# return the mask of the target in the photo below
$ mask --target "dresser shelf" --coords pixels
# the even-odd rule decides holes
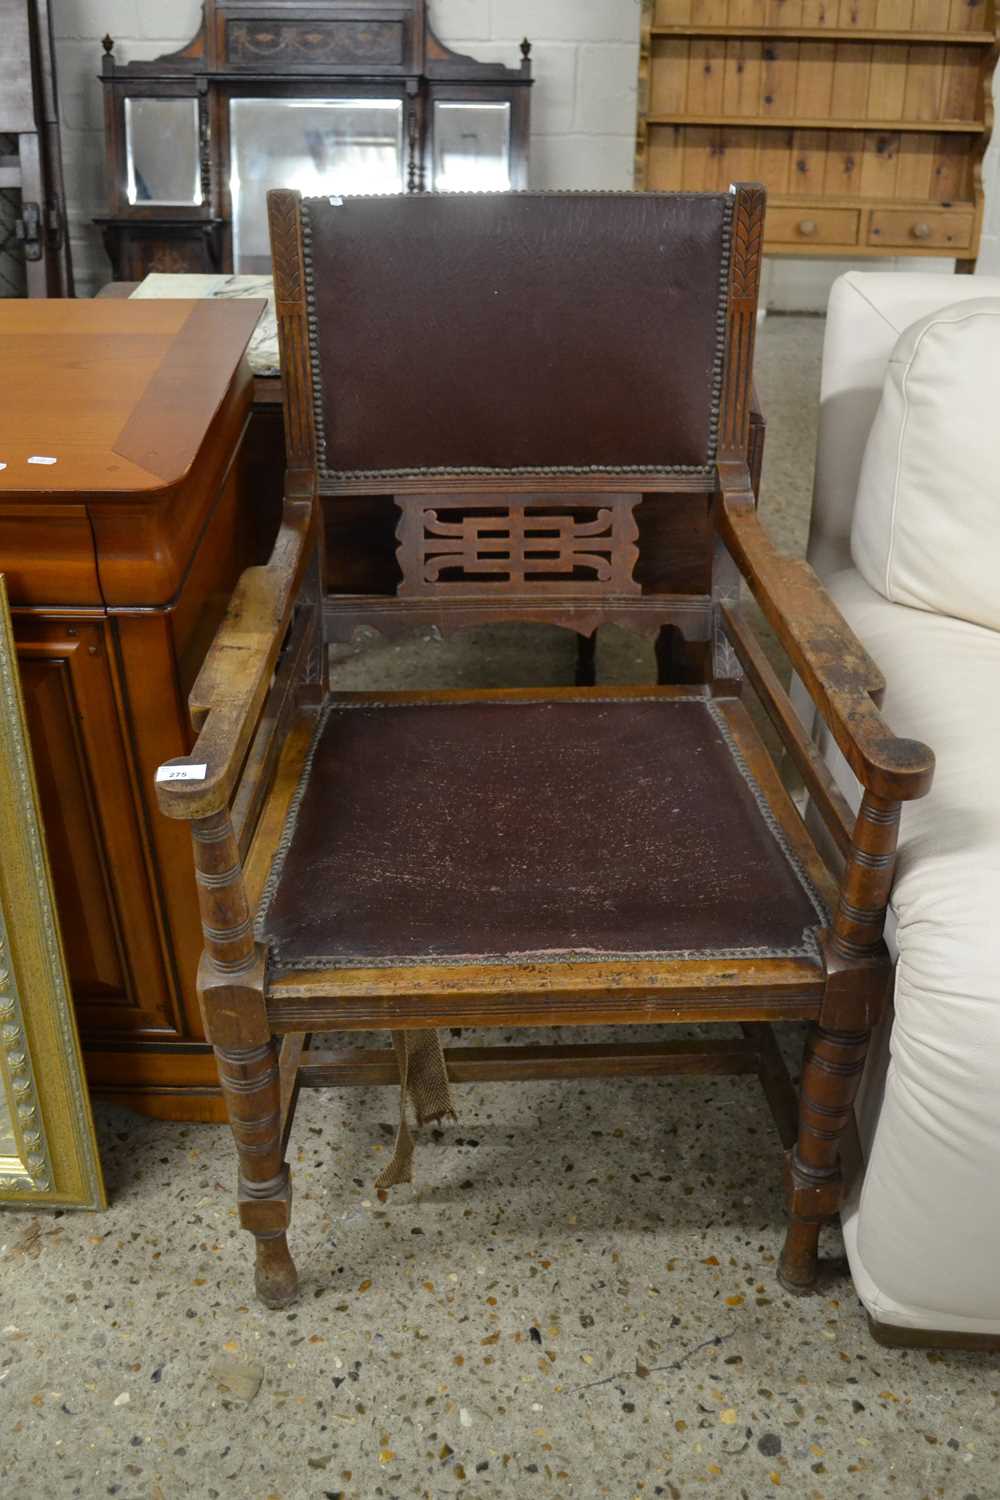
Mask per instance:
[[[972,270],[979,243],[983,205],[981,165],[992,127],[991,75],[998,56],[995,0],[786,0],[643,0],[635,186],[651,190],[721,190],[737,179],[763,181],[771,203],[765,229],[767,253],[834,257],[932,255],[953,256],[961,270]]]
[[[970,134],[982,134],[987,128],[983,121],[967,120],[951,120],[931,121],[900,119],[888,120],[884,119],[820,118],[794,117],[778,118],[770,115],[742,116],[721,113],[709,115],[677,114],[647,116],[647,125],[726,126],[732,128],[764,128],[794,130],[824,130],[839,131],[850,130],[873,131],[886,134],[908,132]]]
[[[816,40],[836,42],[848,41],[881,43],[902,42],[907,44],[992,45],[995,37],[988,31],[920,31],[819,27],[757,26],[735,25],[730,26],[663,25],[650,27],[652,37],[691,38],[703,37],[744,38],[781,40]]]

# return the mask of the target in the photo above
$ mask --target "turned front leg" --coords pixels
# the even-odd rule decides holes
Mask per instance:
[[[192,828],[205,949],[198,986],[208,1038],[215,1051],[222,1091],[239,1156],[238,1204],[242,1226],[254,1235],[256,1247],[256,1292],[262,1302],[273,1309],[287,1306],[297,1296],[297,1274],[286,1243],[291,1204],[290,1174],[282,1150],[280,1086],[277,1045],[271,1033],[265,1003],[262,962],[255,945],[236,841],[228,811],[199,820]]]
[[[806,1049],[801,1086],[798,1139],[786,1162],[786,1198],[790,1221],[778,1274],[785,1288],[798,1292],[811,1290],[817,1278],[819,1232],[823,1222],[834,1217],[842,1206],[845,1191],[840,1148],[865,1066],[872,1028],[885,1002],[891,970],[883,941],[884,922],[894,875],[901,804],[866,792],[860,807],[842,880],[837,912],[826,940],[827,985],[818,1025],[811,1032]]]
[[[291,1200],[290,1172],[282,1152],[280,1088],[277,1044],[269,1035],[265,1042],[242,1048],[215,1046],[219,1076],[239,1157],[238,1204],[242,1227],[254,1234],[256,1253],[256,1293],[265,1306],[281,1309],[295,1300],[298,1288],[297,1273],[288,1249],[286,1233],[290,1222]],[[241,997],[241,1009],[250,996]]]
[[[811,1290],[818,1277],[818,1239],[821,1226],[838,1212],[843,1198],[843,1179],[840,1158],[840,1142],[849,1119],[866,1060],[870,1031],[837,1033],[814,1026],[807,1041],[801,1084],[798,1141],[786,1160],[786,1191],[790,1220],[779,1269],[780,1279],[787,1289],[798,1292]]]

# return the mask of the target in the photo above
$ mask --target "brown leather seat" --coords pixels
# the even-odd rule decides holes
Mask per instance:
[[[319,725],[272,871],[258,934],[269,945],[274,971],[425,962],[548,962],[607,957],[688,958],[818,957],[815,932],[830,920],[821,897],[744,758],[729,723],[733,707],[692,691],[689,695],[531,699],[486,692],[479,699],[381,702],[364,697],[331,700]]]

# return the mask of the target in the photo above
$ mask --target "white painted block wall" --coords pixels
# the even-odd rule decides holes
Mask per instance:
[[[532,93],[531,186],[543,188],[628,188],[632,186],[640,0],[430,0],[431,23],[445,44],[485,60],[519,65],[518,43],[525,34],[531,39],[535,83]],[[91,217],[104,211],[104,139],[100,72],[102,36],[111,33],[119,60],[151,59],[188,41],[197,29],[201,0],[52,0],[71,238],[79,292],[85,295],[98,289],[111,274]],[[825,261],[772,260],[765,270],[765,298],[775,310],[818,310],[825,307],[827,288],[845,264]],[[987,216],[979,267],[985,272],[1000,274],[1000,143],[987,156]],[[868,267],[950,270],[950,261],[865,262]]]

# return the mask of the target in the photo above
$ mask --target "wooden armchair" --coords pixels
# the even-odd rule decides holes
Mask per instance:
[[[814,1284],[819,1227],[842,1201],[839,1146],[890,972],[882,936],[901,802],[928,790],[934,759],[923,745],[894,738],[877,711],[880,675],[806,565],[777,556],[756,518],[746,459],[764,191],[744,185],[726,194],[519,194],[304,200],[284,190],[269,195],[289,451],[284,517],[271,562],[244,575],[192,694],[193,751],[157,773],[162,812],[190,821],[206,943],[198,987],[239,1154],[240,1219],[256,1238],[258,1296],[275,1308],[293,1300],[298,1280],[286,1243],[291,1191],[284,1151],[298,1086],[404,1081],[425,1117],[450,1111],[449,1081],[708,1071],[758,1073],[787,1151],[788,1232],[779,1276],[790,1291]],[[603,620],[681,632],[707,663],[703,684],[448,693],[329,694],[324,647],[324,612],[390,628],[514,618],[553,621],[587,635]],[[360,493],[397,507],[400,579],[395,596],[324,600],[322,510]],[[437,1049],[434,1027],[739,1022],[741,1037],[703,1042]],[[858,818],[849,815],[737,604],[742,572],[866,791]],[[688,520],[701,587],[684,595],[651,592],[643,583],[638,511],[674,506]],[[796,760],[843,861],[835,872],[821,861],[741,702],[742,665]],[[788,1017],[813,1020],[798,1105],[768,1023]],[[391,1030],[396,1050],[308,1051],[309,1032]],[[404,1129],[394,1179],[408,1175]]]

